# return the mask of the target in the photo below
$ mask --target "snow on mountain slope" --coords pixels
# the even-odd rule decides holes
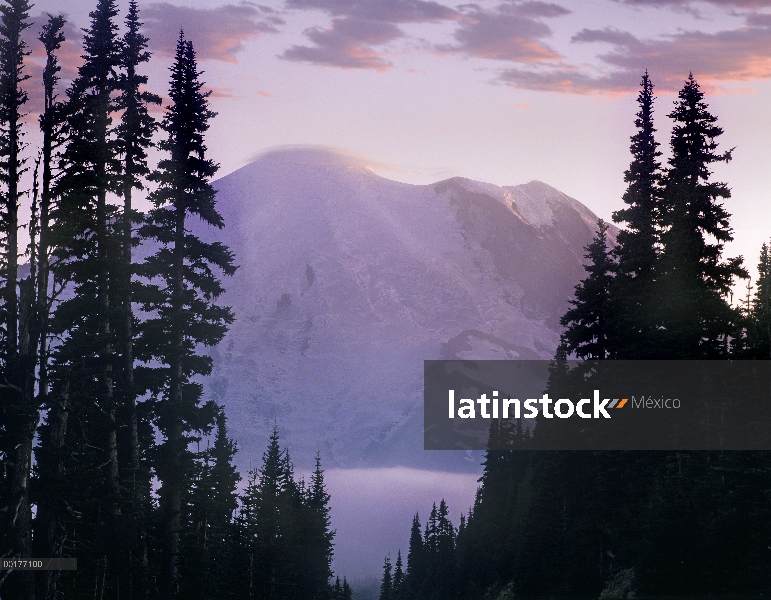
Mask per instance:
[[[406,466],[456,469],[478,468],[476,457],[422,452],[422,360],[440,358],[551,358],[559,337],[559,321],[576,284],[583,276],[583,248],[591,239],[597,218],[581,204],[541,182],[504,188],[457,177],[424,187],[399,183],[374,175],[360,159],[324,149],[294,148],[267,152],[249,165],[215,182],[226,229],[200,232],[229,244],[240,266],[235,276],[227,280],[223,302],[233,307],[237,319],[224,341],[214,350],[215,370],[207,384],[208,393],[226,405],[233,436],[240,442],[242,460],[258,461],[271,428],[275,423],[298,465],[308,464],[318,448],[327,466]]]

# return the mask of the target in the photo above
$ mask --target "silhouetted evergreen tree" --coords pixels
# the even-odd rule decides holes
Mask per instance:
[[[746,340],[746,356],[759,359],[771,359],[771,257],[768,244],[764,243],[761,249],[758,265],[758,278],[755,288],[755,293],[748,308]]]
[[[315,465],[304,501],[304,526],[301,531],[301,541],[300,546],[302,561],[300,568],[302,579],[301,594],[310,600],[325,598],[328,591],[328,582],[332,575],[331,564],[333,552],[333,540],[335,532],[330,530],[329,502],[330,498],[325,486],[320,454],[316,453]]]
[[[256,598],[260,587],[260,577],[258,549],[257,543],[258,531],[257,512],[260,501],[259,492],[259,470],[250,468],[246,480],[246,485],[243,494],[239,496],[240,506],[234,520],[233,538],[233,546],[235,554],[232,562],[235,573],[240,573],[241,577],[234,577],[231,581],[232,594],[237,598]]]
[[[395,600],[401,600],[405,598],[405,589],[404,580],[405,574],[403,568],[403,564],[400,550],[397,553],[397,558],[394,569],[392,584],[392,598]]]
[[[646,70],[642,78],[638,101],[639,109],[635,123],[637,131],[631,139],[632,163],[623,176],[627,186],[623,199],[627,207],[613,213],[613,221],[627,224],[618,234],[616,247],[613,253],[616,261],[615,276],[610,289],[611,303],[610,318],[612,344],[611,353],[614,358],[631,359],[655,358],[657,349],[655,339],[658,296],[655,290],[655,277],[658,255],[657,251],[659,214],[662,190],[661,181],[660,151],[654,136],[656,130],[653,123],[653,85]]]
[[[330,499],[325,487],[319,455],[309,485],[295,481],[288,452],[280,449],[278,434],[274,428],[260,468],[250,471],[245,491],[240,500],[241,505],[234,523],[234,596],[238,598],[268,598],[284,600],[304,598],[321,600],[338,597],[349,588],[345,579],[340,590],[338,583],[330,586],[333,531],[329,531],[328,504]]]
[[[675,108],[668,116],[675,121],[671,138],[671,156],[665,182],[661,242],[663,246],[661,264],[661,323],[664,329],[660,358],[691,359],[724,357],[727,353],[727,337],[734,332],[739,313],[725,301],[735,277],[747,277],[741,257],[724,260],[722,255],[725,243],[733,239],[728,214],[721,201],[730,198],[730,191],[725,183],[710,181],[712,164],[731,160],[731,151],[718,153],[716,140],[723,132],[703,100],[704,95],[691,73],[679,93]]]
[[[99,577],[104,593],[117,593],[121,512],[114,377],[115,355],[113,322],[115,306],[111,299],[117,240],[113,227],[115,212],[107,197],[117,189],[120,165],[116,152],[113,117],[116,107],[114,100],[121,49],[114,20],[117,14],[113,0],[100,0],[90,14],[91,24],[85,33],[83,61],[76,78],[67,92],[65,131],[67,140],[59,159],[60,176],[53,191],[56,201],[52,211],[51,239],[56,267],[55,278],[70,288],[73,296],[57,305],[52,323],[52,333],[60,337],[53,359],[54,394],[68,397],[70,415],[65,454],[70,464],[65,466],[67,490],[64,498],[79,516],[71,520],[69,538],[84,562],[83,573],[67,573],[68,585]]]
[[[149,196],[154,205],[140,231],[142,238],[153,241],[160,249],[141,266],[141,274],[148,279],[138,299],[150,315],[141,326],[138,356],[145,360],[154,360],[164,365],[157,370],[156,390],[160,398],[155,404],[156,424],[164,439],[158,450],[155,467],[162,484],[159,491],[165,526],[162,576],[164,597],[175,598],[179,591],[179,547],[182,505],[193,462],[187,447],[193,434],[211,428],[217,409],[212,402],[201,404],[202,387],[192,377],[210,374],[212,360],[196,352],[200,345],[212,346],[221,340],[233,318],[231,310],[214,303],[223,290],[217,274],[229,275],[235,271],[231,252],[220,243],[205,243],[189,232],[190,220],[194,218],[220,229],[224,223],[216,208],[215,192],[209,181],[219,167],[206,156],[204,135],[214,114],[208,109],[207,94],[202,93],[193,45],[180,34],[171,71],[170,100],[161,127],[168,136],[158,145],[166,154],[150,178],[159,185]]]
[[[34,389],[39,324],[35,314],[34,273],[21,282],[19,276],[19,204],[24,193],[19,189],[20,177],[24,171],[22,118],[27,95],[22,86],[28,75],[23,74],[24,57],[29,54],[21,34],[29,25],[29,3],[25,0],[4,0],[0,5],[0,186],[0,297],[0,435],[0,460],[4,465],[0,481],[0,555],[30,557],[32,549],[32,509],[30,499],[30,482],[33,442],[39,415]],[[33,593],[33,573],[19,571],[3,584],[3,594],[24,596]]]
[[[53,295],[50,259],[50,220],[55,182],[57,155],[63,144],[63,116],[62,103],[58,100],[57,87],[60,69],[57,53],[65,39],[62,31],[65,23],[63,16],[49,16],[38,38],[43,44],[47,55],[43,75],[44,108],[39,120],[43,138],[41,155],[42,176],[38,224],[36,307],[40,330],[38,353],[38,404],[46,410],[46,420],[39,428],[39,444],[35,450],[36,478],[33,482],[33,500],[37,507],[34,529],[35,556],[62,557],[65,532],[62,526],[63,498],[65,494],[63,453],[68,415],[67,397],[61,394],[49,395],[48,363],[49,359],[49,316]],[[54,600],[59,576],[59,571],[45,571],[37,574],[36,599]]]
[[[353,596],[353,591],[348,583],[346,578],[344,576],[343,583],[341,600],[352,600]]]
[[[148,564],[145,524],[146,514],[149,509],[150,473],[141,459],[144,444],[140,441],[139,414],[137,408],[137,397],[143,390],[135,385],[134,362],[134,321],[131,284],[134,267],[132,263],[132,248],[139,242],[133,232],[133,226],[140,219],[132,204],[133,189],[145,189],[144,180],[149,174],[147,155],[157,124],[148,111],[148,106],[161,103],[160,97],[143,89],[149,79],[137,70],[149,61],[150,54],[147,50],[147,38],[141,34],[137,3],[131,0],[125,21],[127,30],[123,37],[120,60],[121,70],[117,85],[119,92],[117,107],[122,112],[116,135],[116,149],[121,158],[122,170],[118,186],[123,199],[123,208],[120,218],[120,266],[116,265],[114,301],[120,308],[120,316],[116,317],[117,350],[120,356],[117,396],[119,400],[119,457],[124,494],[123,504],[124,520],[132,525],[132,544],[126,544],[127,552],[122,559],[125,577],[137,579],[136,586],[145,589]]]
[[[603,359],[607,357],[610,349],[609,338],[609,293],[613,280],[614,265],[607,246],[607,225],[601,218],[597,225],[597,232],[591,243],[585,247],[588,263],[585,267],[588,276],[575,287],[575,299],[570,301],[573,307],[567,311],[560,321],[565,328],[560,341],[567,354],[573,354],[582,359]]]
[[[43,74],[44,110],[39,119],[40,127],[43,137],[41,153],[42,177],[40,193],[40,212],[38,228],[38,245],[37,310],[41,332],[38,363],[39,371],[38,375],[39,383],[38,388],[41,404],[45,404],[48,392],[48,321],[52,296],[50,289],[50,220],[57,169],[55,165],[58,153],[65,142],[63,133],[64,123],[64,104],[58,100],[57,88],[60,69],[57,53],[65,39],[63,32],[65,21],[63,15],[53,16],[48,14],[48,20],[44,25],[38,39],[43,43],[46,54],[46,63]]]
[[[237,505],[237,485],[241,478],[233,464],[233,458],[236,452],[236,444],[228,437],[224,410],[219,406],[217,414],[217,424],[213,446],[198,454],[189,500],[186,506],[186,524],[182,527],[186,537],[181,540],[181,586],[180,597],[194,599],[230,598],[234,590],[230,589],[235,572],[231,567],[235,558],[235,552],[232,521]]]
[[[383,575],[381,579],[379,600],[393,600],[393,594],[392,568],[389,556],[386,556],[383,569]]]
[[[417,512],[413,518],[409,541],[407,569],[405,579],[405,586],[408,598],[417,598],[425,580],[426,576],[426,563],[424,546],[420,520]]]

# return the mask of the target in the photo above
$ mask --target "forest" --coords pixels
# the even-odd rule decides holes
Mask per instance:
[[[192,42],[180,31],[168,85],[168,98],[160,123],[151,114],[162,98],[147,91],[143,67],[150,58],[135,0],[130,1],[121,34],[115,0],[99,0],[84,35],[82,64],[68,89],[59,90],[61,66],[57,54],[64,40],[65,17],[49,15],[38,38],[46,53],[42,82],[33,82],[25,72],[25,57],[31,54],[22,34],[31,26],[28,0],[2,0],[0,15],[0,336],[0,559],[76,557],[76,571],[0,570],[0,598],[16,600],[75,598],[268,598],[349,599],[353,595],[347,580],[332,582],[333,533],[320,455],[308,481],[297,477],[275,429],[259,466],[249,471],[244,488],[232,460],[238,448],[229,436],[223,407],[204,398],[201,380],[213,367],[205,349],[220,342],[234,318],[230,308],[218,304],[223,279],[235,272],[234,256],[224,244],[203,242],[190,231],[192,222],[223,228],[211,182],[219,166],[208,156],[204,138],[212,117]],[[44,109],[37,120],[43,143],[35,153],[24,140],[33,123],[25,109],[31,85],[43,85]],[[154,208],[144,215],[132,206],[132,195],[146,193]],[[148,166],[148,152],[153,145],[162,156],[156,167]],[[148,257],[136,258],[139,247],[150,249]]]
[[[418,513],[413,519],[406,564],[398,552],[395,566],[385,557],[379,600],[507,600],[538,597],[580,597],[606,600],[651,597],[763,597],[771,585],[771,454],[765,451],[540,451],[531,449],[539,433],[549,435],[542,421],[532,433],[520,423],[492,423],[482,476],[474,504],[454,527],[444,500],[434,505],[423,527]],[[727,183],[712,181],[711,164],[731,161],[731,151],[718,152],[717,138],[723,133],[692,74],[686,79],[671,114],[670,156],[664,167],[655,137],[653,84],[647,72],[642,76],[623,207],[612,219],[623,227],[614,242],[608,239],[608,225],[600,220],[593,240],[586,248],[586,274],[561,321],[564,330],[551,367],[548,387],[559,382],[569,360],[771,360],[771,269],[768,243],[761,247],[756,284],[736,304],[729,302],[734,284],[749,277],[741,258],[723,258],[724,245],[734,237],[723,201],[731,197]]]

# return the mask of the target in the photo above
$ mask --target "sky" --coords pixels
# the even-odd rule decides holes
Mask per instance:
[[[176,0],[169,2],[139,2],[140,16],[154,56],[147,68],[150,89],[162,95],[168,86],[168,68],[180,28],[194,44],[217,115],[206,138],[211,156],[221,164],[221,176],[242,167],[270,147],[297,144],[325,145],[364,156],[377,174],[403,182],[425,184],[457,175],[501,185],[517,185],[537,178],[576,198],[606,220],[621,206],[640,77],[647,68],[655,86],[657,135],[666,157],[671,125],[667,116],[688,73],[692,71],[725,132],[719,139],[721,150],[735,148],[732,162],[715,167],[715,179],[727,182],[734,194],[727,204],[737,239],[726,252],[743,255],[753,268],[762,242],[771,236],[771,67],[771,0],[583,0],[579,1],[496,0],[462,4],[444,0],[267,0],[258,1]],[[28,71],[38,82],[43,48],[35,39],[46,13],[66,13],[68,40],[62,50],[64,85],[78,65],[80,28],[87,27],[94,0],[41,0],[32,8],[35,24],[29,31],[31,53]],[[29,104],[33,112],[41,102],[34,89]],[[118,1],[122,22],[128,0]]]

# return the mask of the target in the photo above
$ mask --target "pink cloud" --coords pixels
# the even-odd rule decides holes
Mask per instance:
[[[325,11],[333,17],[331,26],[326,28],[316,27],[307,29],[304,34],[315,45],[311,46],[295,45],[286,50],[280,57],[289,60],[348,69],[370,69],[382,72],[391,68],[392,64],[377,47],[405,36],[396,24],[436,22],[459,19],[461,15],[455,10],[436,2],[423,0],[286,0],[289,8],[308,10],[312,9]]]
[[[578,68],[561,61],[543,64],[534,69],[513,68],[502,71],[499,76],[500,82],[519,88],[566,93],[585,94],[597,93],[610,94],[635,92],[640,74],[647,69],[659,90],[675,91],[680,89],[689,72],[693,72],[706,90],[720,91],[720,84],[732,82],[752,82],[771,78],[771,14],[752,14],[747,16],[745,24],[738,28],[710,33],[695,31],[685,31],[656,40],[640,40],[626,32],[611,29],[593,30],[584,29],[573,36],[572,42],[598,42],[610,44],[613,48],[597,56],[610,70],[593,72],[586,68]]]
[[[354,17],[367,20],[391,23],[409,23],[438,22],[455,19],[459,17],[458,13],[453,9],[433,1],[419,0],[287,0],[287,7],[298,9],[313,9],[322,10],[336,17]]]
[[[688,8],[695,4],[695,0],[616,0],[622,3],[632,5],[649,7],[668,8]],[[714,5],[729,8],[745,8],[756,9],[771,6],[771,0],[703,0]]]
[[[207,87],[207,89],[210,93],[210,98],[217,99],[234,99],[243,98],[244,96],[235,93],[232,87]]]
[[[144,24],[143,31],[148,38],[151,49],[163,54],[172,55],[175,50],[180,30],[184,30],[186,38],[193,42],[199,59],[210,59],[236,63],[236,54],[243,49],[243,43],[266,33],[277,33],[284,22],[272,9],[245,2],[237,5],[230,4],[210,9],[201,9],[174,5],[166,2],[149,4],[139,15]]]
[[[309,62],[314,64],[350,68],[373,69],[379,71],[386,71],[393,65],[371,47],[386,43],[403,35],[395,24],[351,17],[333,19],[331,28],[314,28],[304,31],[305,34],[316,46],[292,46],[280,56],[288,60]]]
[[[504,4],[491,11],[483,9],[477,5],[466,5],[462,7],[464,17],[454,34],[456,44],[437,46],[440,52],[465,54],[469,56],[522,63],[535,63],[558,60],[562,57],[540,40],[551,36],[551,30],[545,22],[536,17],[556,17],[570,12],[557,5],[540,2],[527,2],[523,4]]]

